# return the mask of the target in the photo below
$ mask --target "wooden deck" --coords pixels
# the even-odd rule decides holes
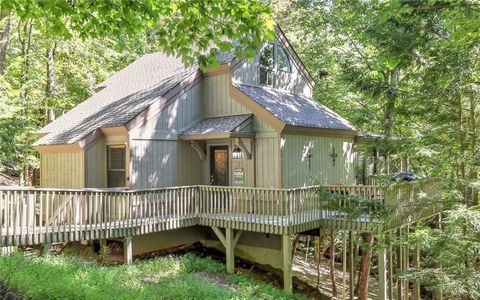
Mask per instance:
[[[383,186],[316,186],[292,189],[273,189],[205,186],[194,186],[141,190],[73,190],[0,188],[0,246],[27,245],[68,241],[127,237],[197,225],[201,225],[275,234],[290,234],[318,228],[359,231],[371,231],[386,230],[421,217],[425,217],[441,210],[438,200],[438,189],[430,182]],[[389,207],[395,207],[388,212],[392,215],[387,224],[377,221],[375,215]],[[351,211],[359,211],[358,215],[351,216]],[[430,199],[426,203],[421,199]]]

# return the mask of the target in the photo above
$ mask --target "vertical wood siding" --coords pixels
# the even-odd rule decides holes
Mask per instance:
[[[292,58],[289,56],[292,71],[290,73],[281,71],[277,71],[275,75],[276,79],[275,88],[281,90],[294,94],[301,94],[311,96],[312,90],[305,79],[295,65]],[[259,85],[258,70],[260,55],[258,51],[252,60],[246,60],[236,69],[234,71],[232,75],[234,81],[244,84],[253,85]]]
[[[58,153],[52,152],[50,153],[42,153],[40,156],[40,185],[44,188],[84,188],[84,152],[66,152]]]
[[[150,188],[198,184],[202,183],[203,164],[194,150],[189,145],[187,141],[144,140],[133,140],[130,145],[131,149],[132,170],[131,175],[131,184],[132,188]]]
[[[209,117],[235,115],[249,113],[249,111],[231,97],[230,93],[231,77],[231,73],[205,77],[202,82],[203,86],[203,93],[202,93],[204,108],[204,117]]]
[[[95,145],[90,148],[86,150],[85,154],[86,178],[86,188],[103,188],[107,187],[106,168],[107,164],[106,159],[107,146],[104,138],[101,138]]]
[[[160,133],[171,133],[175,134],[182,129],[193,122],[202,119],[202,112],[201,91],[202,87],[200,82],[188,91],[170,104],[158,114],[152,117],[141,126],[131,131],[130,135],[134,137],[150,138],[154,138],[155,134]]]
[[[305,136],[299,135],[282,135],[283,187],[287,188],[294,187],[306,186],[313,183],[324,184],[341,184],[350,185],[355,183],[353,141],[351,138],[333,137]],[[331,155],[333,146],[337,154],[335,166],[333,164]],[[310,170],[308,164],[308,150],[312,154]]]
[[[255,153],[256,185],[257,187],[272,188],[281,188],[280,144],[280,140],[279,137],[268,137],[264,138],[257,138],[255,141]]]

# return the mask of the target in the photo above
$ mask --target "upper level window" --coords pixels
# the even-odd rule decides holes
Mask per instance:
[[[283,48],[277,43],[268,43],[263,49],[260,57],[259,76],[259,83],[262,85],[271,86],[275,85],[275,71],[291,72],[291,66],[287,55]]]

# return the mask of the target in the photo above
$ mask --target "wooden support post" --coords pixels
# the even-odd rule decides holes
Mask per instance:
[[[403,260],[404,266],[403,270],[408,272],[410,260],[409,250],[409,246],[407,242],[408,238],[409,231],[409,227],[407,224],[404,230],[404,244],[405,242],[404,249],[404,256]],[[403,286],[404,294],[403,293],[404,300],[409,300],[409,284],[408,280],[404,280],[403,282]]]
[[[105,239],[100,239],[99,241],[100,247],[100,251],[103,251],[103,248],[107,246],[107,240]]]
[[[227,273],[234,273],[235,260],[234,259],[234,249],[233,238],[234,240],[233,233],[233,229],[231,228],[227,228],[225,229],[226,233],[225,235],[226,245],[225,244],[226,252],[226,267]]]
[[[388,251],[388,260],[387,264],[388,268],[388,276],[387,274],[388,282],[388,291],[389,299],[394,299],[394,292],[393,273],[393,251],[391,243],[392,234],[390,233],[389,232]]]
[[[235,247],[239,240],[242,233],[242,231],[238,231],[234,234],[233,228],[225,228],[225,234],[217,227],[212,227],[212,229],[226,250],[226,267],[227,273],[234,273],[235,260],[234,251]]]
[[[413,267],[415,268],[419,268],[420,266],[420,250],[418,246],[416,246],[414,250],[413,257]],[[413,286],[413,290],[412,294],[413,296],[413,300],[419,300],[421,299],[420,292],[420,285],[418,281],[414,281]]]
[[[133,258],[132,241],[132,237],[125,237],[124,240],[123,244],[124,258],[124,263],[130,265],[128,264],[132,264],[133,261],[132,256]]]
[[[382,246],[378,249],[378,281],[379,288],[378,299],[384,300],[387,299],[387,265],[386,261],[387,259],[386,252],[386,247]]]
[[[442,215],[441,211],[438,215],[437,222],[438,229],[442,230],[443,232],[442,221]],[[442,300],[443,300],[443,293],[442,289],[439,289],[435,298],[435,299]]]
[[[403,248],[401,244],[396,246],[397,250],[396,251],[396,257],[397,261],[396,266],[396,273],[402,272],[403,268]],[[397,279],[397,285],[396,283],[397,291],[397,299],[402,300],[403,300],[403,292],[402,281],[399,279]],[[403,242],[402,241],[402,230],[400,227],[397,231],[397,238],[399,243]]]
[[[48,242],[43,245],[42,255],[45,256],[49,256],[51,251],[51,243],[48,243]]]
[[[346,293],[347,287],[346,283],[347,263],[347,236],[346,232],[343,232],[343,247],[342,252],[343,250],[342,257],[342,270],[343,274],[342,279],[342,299],[346,299]]]
[[[282,237],[282,244],[283,266],[283,271],[284,289],[287,293],[292,294],[293,290],[292,281],[292,272],[291,249],[291,239],[289,234],[283,234]]]
[[[353,240],[353,235],[352,231],[349,231],[349,298],[352,300],[354,299],[355,278],[355,271],[356,267],[355,260],[355,252]]]

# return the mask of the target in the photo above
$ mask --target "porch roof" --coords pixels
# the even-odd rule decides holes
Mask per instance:
[[[219,117],[205,118],[182,130],[179,136],[180,139],[191,140],[220,138],[243,137],[253,135],[253,133],[247,130],[245,130],[251,122],[252,118],[252,114],[243,114],[241,115],[225,116]]]

